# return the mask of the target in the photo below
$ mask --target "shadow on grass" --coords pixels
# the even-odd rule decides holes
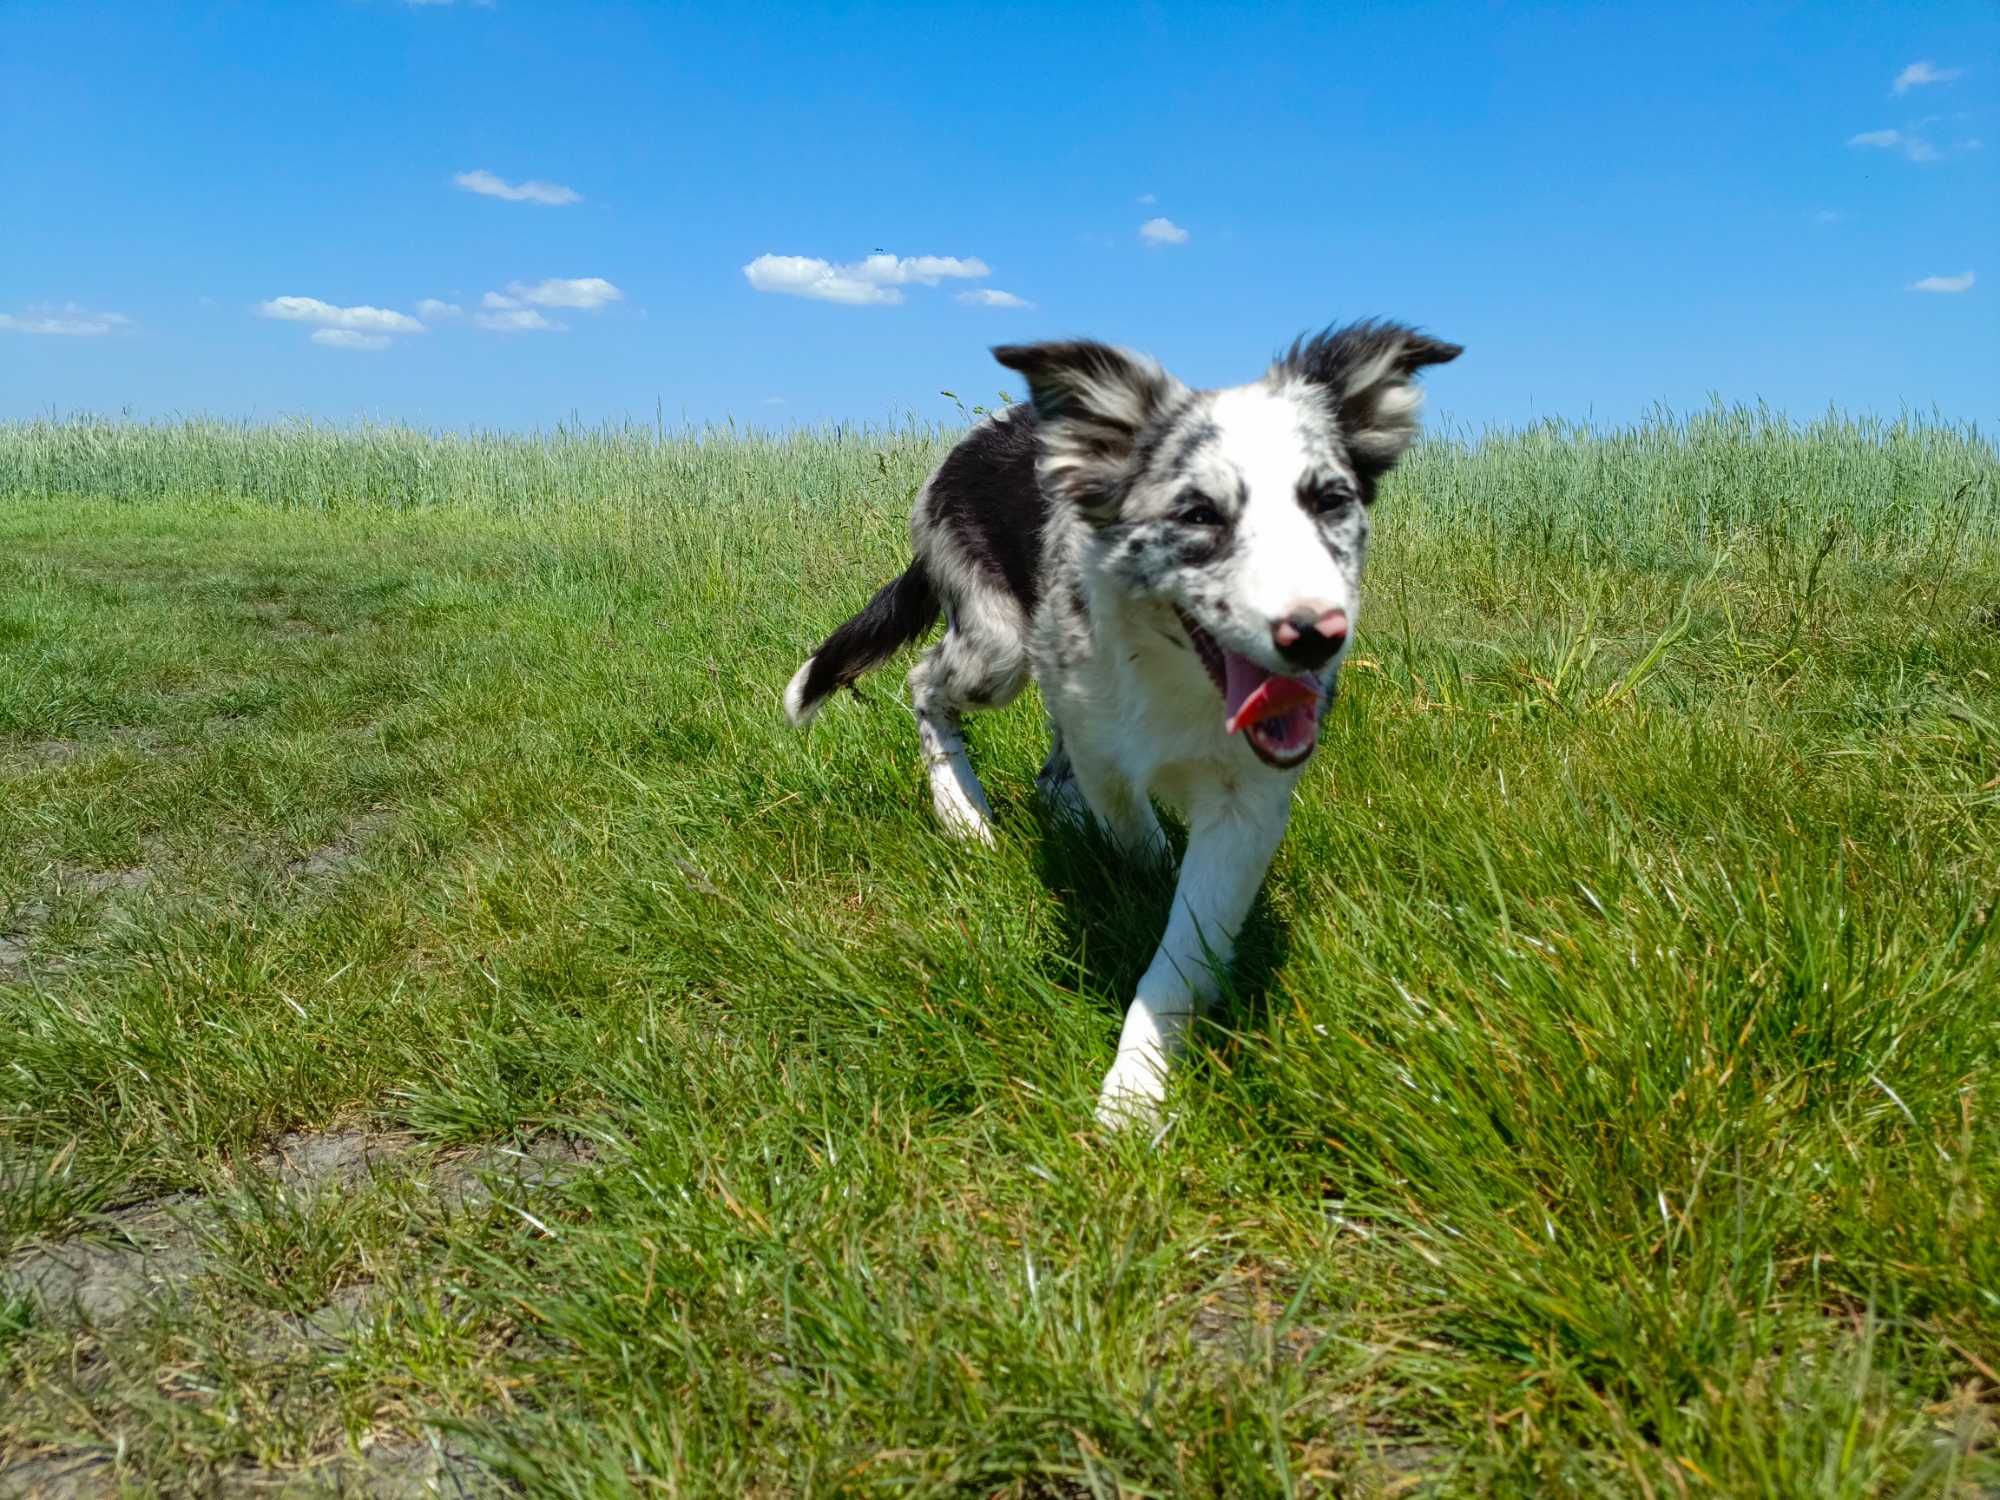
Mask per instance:
[[[1172,862],[1147,867],[1125,857],[1099,825],[1085,823],[1032,795],[1024,808],[1035,835],[1035,871],[1059,903],[1063,939],[1048,978],[1105,1001],[1121,1019],[1164,934],[1186,844],[1185,828],[1169,816],[1162,819],[1172,852]],[[1261,1028],[1269,1017],[1271,983],[1289,955],[1290,928],[1271,905],[1268,889],[1261,889],[1238,936],[1233,960],[1220,971],[1218,1000],[1206,1010],[1189,1063],[1198,1065],[1203,1051],[1233,1052],[1239,1035]]]

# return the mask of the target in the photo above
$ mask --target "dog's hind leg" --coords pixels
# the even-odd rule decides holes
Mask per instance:
[[[908,679],[935,810],[942,824],[952,835],[992,844],[991,808],[966,753],[962,714],[966,708],[1001,707],[1018,695],[1027,680],[1029,663],[1019,614],[1003,603],[982,601],[952,611],[947,635],[913,667]]]

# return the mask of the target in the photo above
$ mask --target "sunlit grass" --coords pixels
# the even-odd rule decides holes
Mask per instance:
[[[1088,1121],[1123,999],[1156,940],[1168,890],[1034,817],[1039,711],[1027,701],[972,728],[1005,835],[994,852],[949,846],[932,827],[896,669],[829,707],[808,739],[782,728],[777,694],[804,651],[901,562],[908,501],[950,432],[425,434],[396,430],[27,424],[0,429],[0,1226],[17,1272],[53,1241],[126,1234],[164,1197],[195,1215],[171,1295],[95,1320],[0,1289],[0,1455],[95,1452],[140,1492],[182,1492],[432,1433],[536,1493],[1975,1495],[2000,1482],[2000,1164],[1994,1119],[2000,954],[1990,937],[2000,870],[2000,465],[1975,431],[1719,410],[1617,432],[1550,427],[1426,442],[1384,492],[1358,652],[1203,1057],[1177,1084],[1162,1142],[1104,1142]],[[265,1158],[283,1132],[331,1128],[394,1145],[367,1166],[299,1180]],[[464,1189],[463,1150],[556,1141],[568,1166]]]

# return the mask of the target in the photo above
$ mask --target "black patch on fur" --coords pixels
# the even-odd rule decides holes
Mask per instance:
[[[900,648],[922,636],[938,620],[940,602],[921,558],[898,577],[882,587],[862,610],[838,627],[814,653],[802,693],[803,707],[814,704],[888,659]]]
[[[1129,471],[1136,477],[1150,472],[1164,445],[1181,430],[1179,425],[1190,410],[1203,399],[1199,392],[1187,391],[1170,406],[1156,414],[1141,434],[1133,450]]]
[[[1187,472],[1196,453],[1203,447],[1220,437],[1220,428],[1211,420],[1205,420],[1187,429],[1176,446],[1168,468],[1169,476],[1178,477]]]
[[[1016,407],[1006,420],[983,423],[950,451],[931,482],[927,508],[937,524],[949,533],[958,551],[1013,595],[1031,616],[1038,600],[1041,539],[1049,508],[1035,472],[1039,445],[1037,416],[1032,408]]]
[[[1072,578],[1069,585],[1068,597],[1071,610],[1077,618],[1087,620],[1089,616],[1089,608],[1087,599],[1079,583]]]

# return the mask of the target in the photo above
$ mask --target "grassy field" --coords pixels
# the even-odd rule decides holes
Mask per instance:
[[[1359,646],[1235,976],[1156,1143],[1096,1135],[1088,1109],[1170,893],[1035,816],[1040,711],[1029,700],[971,729],[1004,836],[992,852],[949,846],[931,824],[898,669],[870,679],[801,738],[781,726],[779,691],[806,650],[901,562],[907,504],[949,434],[424,436],[396,431],[28,424],[0,428],[0,1494],[1187,1495],[1974,1496],[2000,1479],[2000,462],[1976,433],[1721,411],[1604,434],[1561,428],[1427,442],[1385,491]]]

